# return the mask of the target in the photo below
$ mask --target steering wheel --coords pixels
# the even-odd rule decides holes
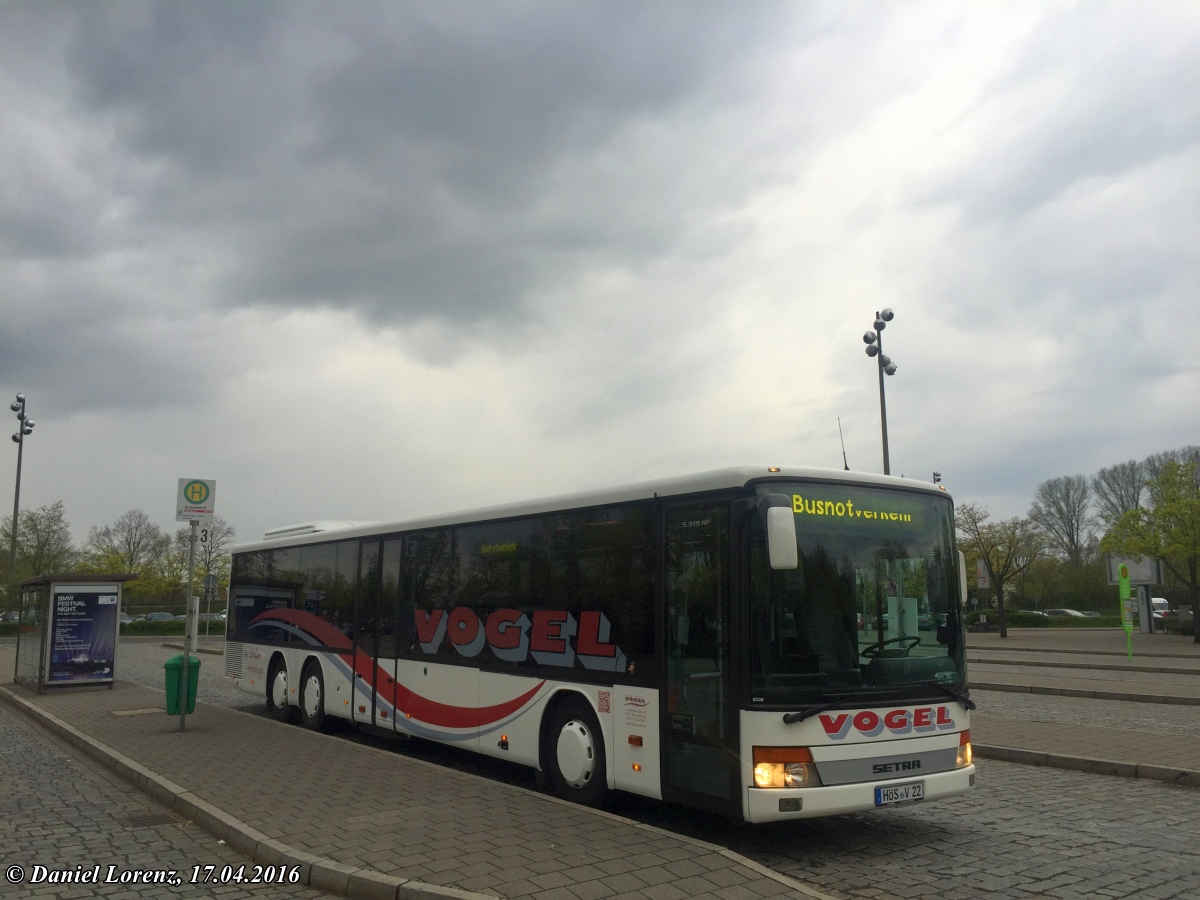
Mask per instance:
[[[862,656],[871,659],[883,656],[907,656],[909,651],[921,643],[921,638],[917,636],[900,636],[872,644],[860,650]],[[890,644],[903,644],[903,646],[890,651],[883,649]]]

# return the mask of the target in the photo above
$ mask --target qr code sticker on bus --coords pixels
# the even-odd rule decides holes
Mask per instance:
[[[611,691],[600,690],[598,693],[597,705],[599,713],[611,713]]]

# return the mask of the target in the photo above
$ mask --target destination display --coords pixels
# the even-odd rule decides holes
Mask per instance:
[[[100,683],[112,681],[118,630],[118,593],[114,590],[85,587],[81,590],[65,586],[55,590],[52,600],[46,679],[47,683],[80,682]]]

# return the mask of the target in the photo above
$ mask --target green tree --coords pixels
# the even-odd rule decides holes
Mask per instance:
[[[136,573],[140,578],[127,586],[125,593],[131,609],[145,609],[155,602],[174,599],[178,588],[178,580],[172,586],[161,570],[166,563],[171,545],[171,538],[139,508],[125,513],[112,523],[91,529],[84,553],[82,566],[86,571],[114,573]]]
[[[964,548],[964,554],[982,560],[996,594],[1000,632],[1002,639],[1007,637],[1004,590],[1005,584],[1033,564],[1046,550],[1046,538],[1030,519],[1018,517],[999,522],[988,522],[990,515],[986,509],[974,503],[963,503],[955,509],[956,527],[960,535],[959,545]]]
[[[60,501],[34,509],[27,509],[19,512],[14,580],[19,581],[50,573],[67,572],[74,564],[77,553],[72,545],[69,524],[65,518],[64,503]],[[5,517],[0,525],[0,543],[5,586],[8,582],[9,550],[12,538],[12,517]]]
[[[1146,482],[1153,503],[1150,509],[1136,509],[1123,514],[1100,544],[1105,552],[1132,556],[1157,558],[1177,579],[1188,587],[1193,617],[1194,641],[1200,644],[1200,583],[1197,576],[1200,563],[1200,463],[1166,460]]]

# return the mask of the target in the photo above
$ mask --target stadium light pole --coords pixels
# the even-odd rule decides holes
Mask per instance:
[[[898,366],[882,351],[881,332],[895,315],[890,308],[886,308],[876,313],[874,324],[874,331],[867,331],[862,338],[867,345],[865,351],[868,356],[876,358],[878,367],[882,435],[883,471],[885,475],[890,475],[890,466],[885,397],[884,375],[892,376],[896,371]]]
[[[36,422],[26,417],[26,399],[24,393],[17,393],[15,401],[9,407],[14,411],[20,424],[17,433],[13,434],[12,440],[18,444],[18,455],[14,496],[14,504],[11,528],[8,593],[8,602],[12,603],[14,594],[16,574],[15,567],[15,559],[18,528],[19,499],[24,437],[32,432]]]

